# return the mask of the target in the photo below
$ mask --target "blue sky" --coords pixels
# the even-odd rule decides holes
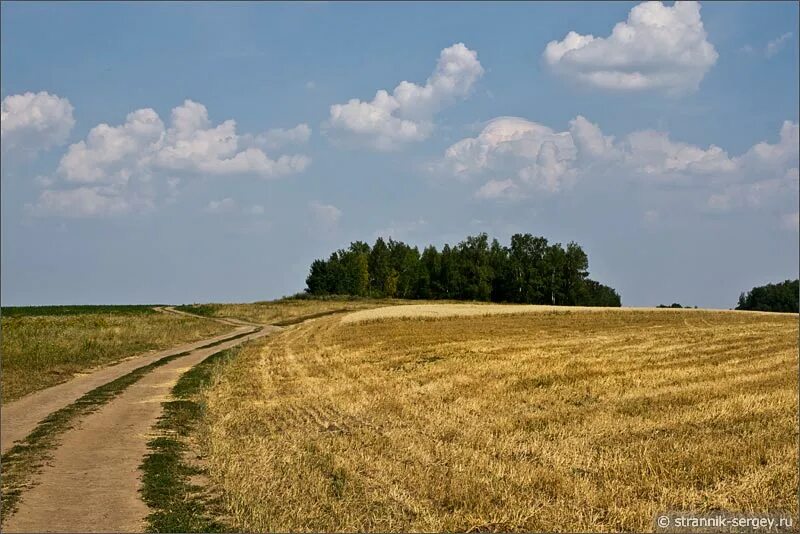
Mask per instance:
[[[734,306],[739,292],[758,284],[798,277],[798,4],[792,3],[639,4],[635,3],[24,3],[2,3],[2,304],[246,301],[274,298],[302,290],[310,261],[358,239],[372,242],[378,234],[419,245],[452,243],[482,230],[506,243],[512,233],[529,232],[558,242],[577,241],[589,254],[591,276],[618,289],[626,306],[672,303],[725,308]]]

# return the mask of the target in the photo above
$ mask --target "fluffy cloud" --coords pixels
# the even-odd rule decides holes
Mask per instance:
[[[65,143],[75,123],[73,116],[73,107],[67,99],[44,92],[35,93],[27,92],[23,94],[6,96],[2,101],[2,108],[0,112],[0,135],[4,151],[14,149],[33,153],[39,150],[43,150]]]
[[[718,55],[713,45],[707,41],[698,2],[677,2],[670,7],[658,2],[646,2],[636,6],[630,11],[627,21],[616,24],[609,37],[582,35],[570,30],[563,40],[548,43],[543,53],[544,62],[558,73],[581,84],[596,88],[626,91],[649,90],[662,90],[673,93],[695,90],[707,72],[716,62]]]
[[[272,160],[261,148],[249,145],[236,131],[236,122],[230,119],[214,126],[209,118],[207,109],[201,104],[188,100],[172,110],[169,129],[153,109],[141,109],[128,114],[124,123],[117,126],[101,124],[91,129],[85,140],[71,145],[60,161],[57,174],[68,184],[80,184],[80,188],[70,191],[44,190],[34,212],[42,214],[49,212],[62,215],[62,207],[72,201],[76,206],[76,212],[89,215],[118,214],[154,206],[160,194],[173,198],[177,191],[178,175],[251,175],[267,178],[299,172],[308,166],[311,159],[304,155],[282,155]],[[298,139],[309,134],[304,128],[280,131],[282,136]],[[117,202],[110,209],[96,209],[88,206],[101,204],[104,199]],[[54,202],[55,194],[60,201]]]
[[[796,200],[798,192],[798,148],[800,141],[798,124],[786,120],[781,128],[777,143],[759,142],[739,156],[733,157],[719,147],[712,145],[706,148],[672,140],[667,133],[648,130],[633,132],[619,140],[603,134],[600,127],[581,116],[570,121],[568,131],[558,132],[544,125],[516,117],[501,117],[488,122],[478,136],[460,140],[445,150],[443,159],[435,166],[462,180],[479,179],[485,182],[475,191],[475,197],[483,199],[505,199],[552,194],[572,187],[579,179],[626,179],[644,182],[670,183],[711,190],[706,206],[714,210],[759,209],[787,198]]]
[[[309,203],[309,209],[315,222],[324,228],[331,228],[337,225],[342,215],[342,211],[333,205],[321,203],[317,201],[313,201]]]
[[[403,80],[391,93],[385,90],[379,90],[371,101],[367,102],[352,98],[348,103],[332,105],[327,127],[331,133],[341,136],[346,140],[380,150],[391,150],[399,148],[404,144],[425,139],[430,135],[434,127],[432,120],[434,115],[443,108],[468,95],[475,82],[482,76],[484,72],[476,53],[460,42],[441,51],[436,68],[423,86]]]
[[[560,190],[564,182],[570,182],[574,175],[573,163],[576,158],[576,148],[570,132],[556,132],[546,126],[520,118],[512,117],[500,117],[489,122],[477,137],[464,139],[452,145],[445,152],[444,163],[456,176],[467,177],[474,174],[489,174],[502,177],[490,180],[475,195],[481,198],[497,198],[519,193],[524,185],[537,189],[552,192]]]

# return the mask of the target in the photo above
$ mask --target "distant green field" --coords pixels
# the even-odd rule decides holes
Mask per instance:
[[[60,305],[58,306],[3,306],[0,310],[0,314],[4,317],[45,316],[71,315],[104,313],[127,314],[145,314],[156,313],[153,309],[153,305]]]

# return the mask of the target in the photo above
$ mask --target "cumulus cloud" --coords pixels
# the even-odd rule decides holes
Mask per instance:
[[[504,198],[513,199],[519,196],[518,192],[519,188],[515,182],[512,179],[500,180],[493,179],[488,181],[475,192],[475,197],[483,199],[499,199]]]
[[[68,99],[44,92],[34,93],[27,93],[7,96],[3,99],[0,114],[0,137],[4,150],[19,150],[32,153],[66,143],[75,122],[73,115],[73,108]]]
[[[564,182],[570,182],[574,174],[572,164],[576,157],[576,146],[569,132],[557,132],[541,124],[515,117],[500,117],[489,121],[477,137],[464,139],[452,145],[446,150],[443,164],[457,176],[465,178],[475,174],[488,174],[493,177],[514,175],[514,179],[509,178],[501,179],[492,178],[475,195],[481,198],[499,198],[518,194],[524,185],[551,192],[560,190]]]
[[[385,90],[379,90],[370,102],[352,99],[345,104],[331,105],[327,127],[331,133],[353,143],[367,146],[379,150],[395,150],[405,144],[426,139],[435,127],[432,121],[435,114],[445,107],[468,95],[476,81],[482,76],[484,71],[477,57],[477,53],[469,49],[462,43],[457,43],[441,51],[437,66],[424,85],[403,81],[390,93]]]
[[[609,37],[596,37],[571,31],[560,41],[549,41],[543,53],[543,61],[557,73],[580,84],[595,88],[624,91],[662,90],[673,94],[696,90],[706,73],[717,61],[719,55],[707,38],[700,14],[700,5],[696,2],[679,2],[670,7],[658,2],[646,2],[633,7],[626,21],[616,24]]]
[[[91,129],[86,139],[70,146],[58,165],[57,176],[67,183],[80,185],[76,193],[60,192],[60,204],[44,196],[56,194],[52,191],[43,191],[35,212],[43,214],[51,210],[55,215],[63,212],[59,206],[72,201],[83,206],[78,212],[94,215],[123,213],[138,210],[143,206],[150,209],[163,194],[166,201],[174,201],[180,177],[247,175],[268,178],[300,172],[308,166],[310,158],[304,155],[282,155],[272,159],[260,148],[248,145],[247,140],[237,133],[235,120],[227,120],[217,125],[212,124],[205,106],[187,99],[183,104],[172,109],[169,128],[152,108],[140,109],[128,114],[124,123],[116,126],[100,124]],[[305,124],[273,135],[273,141],[278,138],[299,140],[308,135]],[[84,209],[90,201],[99,203],[101,198],[119,201],[114,209]],[[90,198],[88,191],[94,191],[94,197]]]
[[[568,130],[560,132],[541,124],[518,117],[500,117],[489,121],[477,136],[460,140],[447,148],[442,159],[434,168],[464,181],[477,178],[485,182],[475,192],[475,197],[483,199],[506,199],[534,195],[549,195],[573,187],[580,179],[627,179],[641,182],[672,183],[689,187],[697,186],[712,190],[707,205],[716,210],[763,207],[783,198],[796,199],[798,179],[798,147],[800,143],[798,124],[789,121],[783,122],[777,143],[759,142],[739,156],[731,156],[723,149],[714,145],[703,147],[673,140],[667,133],[649,130],[633,132],[618,140],[603,133],[599,126],[579,115],[570,122]]]
[[[333,205],[328,204],[324,204],[318,201],[313,201],[309,203],[309,209],[314,220],[318,225],[327,228],[331,228],[337,225],[342,215],[342,211]]]

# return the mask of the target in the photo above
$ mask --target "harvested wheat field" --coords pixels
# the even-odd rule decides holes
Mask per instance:
[[[331,316],[300,324],[245,350],[223,370],[207,394],[206,426],[201,440],[207,450],[211,482],[221,490],[232,527],[249,531],[651,531],[654,514],[667,510],[796,512],[798,429],[797,411],[798,323],[797,315],[736,312],[604,309],[595,311],[540,308],[527,313],[487,315],[485,305],[476,316],[392,317],[397,311],[371,311],[366,320]]]

